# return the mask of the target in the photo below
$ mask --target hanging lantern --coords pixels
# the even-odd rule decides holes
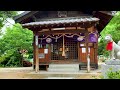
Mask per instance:
[[[82,41],[84,38],[81,36],[80,35],[77,39],[78,41]]]
[[[52,39],[51,38],[47,38],[46,41],[48,43],[52,42]]]
[[[96,42],[96,38],[95,37],[91,37],[91,42]]]
[[[92,42],[97,42],[97,38],[96,34],[93,34],[93,33],[89,35],[89,41]]]

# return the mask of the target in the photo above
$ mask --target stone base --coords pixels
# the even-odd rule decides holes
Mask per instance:
[[[106,59],[105,64],[110,65],[120,65],[120,60],[118,59],[114,59],[116,60],[107,60]]]
[[[120,70],[120,60],[118,59],[114,59],[116,60],[106,60],[104,65],[103,63],[101,66],[102,71],[101,69],[102,75],[103,75],[105,79],[109,77],[107,77],[107,72],[111,70],[109,69],[113,69],[110,71],[114,72]]]

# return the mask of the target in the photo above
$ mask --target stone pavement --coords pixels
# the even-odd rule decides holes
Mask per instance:
[[[92,77],[95,77],[101,74],[101,70],[100,66],[99,69],[89,71],[91,72],[89,73],[87,73],[87,70],[73,71],[75,72],[71,71],[73,72],[59,72],[53,71],[55,72],[48,71],[44,71],[40,70],[37,74],[34,70],[33,72],[33,67],[19,67],[17,68],[0,68],[0,78],[7,78],[7,79],[11,78],[12,80],[12,78],[16,79],[14,78],[19,79],[19,78],[22,79],[95,79]]]

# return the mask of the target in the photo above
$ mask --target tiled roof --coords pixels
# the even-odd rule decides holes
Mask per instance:
[[[86,22],[99,21],[99,19],[94,17],[75,17],[73,18],[64,18],[60,19],[62,18],[52,19],[44,20],[37,22],[33,22],[22,24],[22,26],[33,26],[36,25],[34,26],[41,25],[48,25],[59,24],[63,24],[76,23],[80,23],[84,22],[82,23]]]

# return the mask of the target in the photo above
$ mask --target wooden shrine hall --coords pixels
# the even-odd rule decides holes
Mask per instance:
[[[100,19],[95,17],[91,14],[86,13],[82,11],[27,11],[14,18],[16,22],[17,22],[21,23],[24,28],[28,28],[29,30],[33,31],[34,35],[33,43],[34,51],[33,50],[34,61],[33,65],[36,72],[39,71],[40,67],[40,66],[45,65],[43,66],[49,67],[49,64],[62,64],[66,63],[68,64],[73,63],[77,63],[81,66],[80,67],[83,65],[87,65],[87,59],[89,54],[90,61],[90,65],[97,69],[98,67],[97,53],[98,47],[98,32],[99,32],[97,27],[98,27]]]

